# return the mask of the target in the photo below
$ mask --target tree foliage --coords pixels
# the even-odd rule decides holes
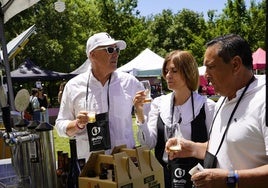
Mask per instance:
[[[38,65],[44,68],[62,72],[70,72],[78,67],[86,60],[85,45],[88,37],[97,32],[106,31],[111,34],[114,38],[126,40],[127,48],[120,53],[119,66],[120,66],[130,61],[146,48],[150,49],[163,57],[169,52],[176,49],[187,50],[191,51],[195,57],[200,66],[202,63],[205,43],[216,36],[231,33],[236,33],[248,40],[254,51],[259,47],[265,48],[265,17],[266,5],[264,0],[258,3],[252,0],[250,6],[246,7],[244,0],[227,0],[226,6],[219,15],[216,10],[210,10],[207,12],[208,18],[206,21],[203,14],[186,9],[182,9],[175,13],[168,9],[163,11],[159,14],[153,15],[146,17],[141,16],[137,7],[138,0],[65,0],[66,8],[64,12],[60,13],[54,10],[54,3],[56,0],[40,1],[30,8],[20,13],[8,21],[4,26],[6,40],[9,41],[35,23],[37,29],[37,33],[31,37],[28,43],[20,53],[15,58],[17,66],[28,57]]]
[[[231,33],[236,33],[246,38],[255,50],[258,47],[264,47],[265,15],[266,6],[264,0],[258,4],[252,1],[248,10],[244,0],[228,0],[222,14],[217,15],[215,10],[208,10],[208,20],[204,19],[203,14],[186,9],[183,9],[174,14],[171,10],[164,10],[159,14],[147,18],[140,16],[137,7],[138,0],[66,0],[66,11],[59,13],[53,9],[55,0],[41,1],[32,7],[18,14],[5,24],[6,38],[10,40],[30,26],[35,24],[37,28],[37,34],[33,35],[23,51],[16,58],[16,62],[21,62],[27,57],[33,60],[37,65],[57,71],[65,72],[69,72],[73,70],[83,63],[86,59],[85,48],[86,41],[89,36],[97,32],[104,31],[108,31],[115,39],[122,39],[126,41],[128,46],[126,50],[122,51],[120,56],[119,67],[132,59],[147,47],[164,57],[170,50],[180,49],[189,50],[193,53],[199,64],[201,65],[205,42],[216,36]]]

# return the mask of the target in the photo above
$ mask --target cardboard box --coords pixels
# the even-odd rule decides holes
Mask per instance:
[[[0,138],[0,159],[4,159],[11,158],[11,147],[5,143],[4,139],[1,137]],[[1,128],[0,130],[1,132]]]
[[[114,148],[111,155],[105,155],[104,151],[94,152],[91,155],[79,177],[79,188],[164,188],[164,177],[163,168],[151,152],[150,150],[145,147],[139,147],[135,149],[129,149],[122,145]],[[104,169],[108,169],[108,173],[107,178],[103,179]],[[114,170],[114,179],[112,175]]]

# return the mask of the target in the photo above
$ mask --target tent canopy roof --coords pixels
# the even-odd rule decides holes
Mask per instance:
[[[263,48],[259,48],[252,54],[253,62],[253,68],[254,70],[258,69],[259,70],[261,69],[265,69],[266,63],[266,54],[265,50],[261,49]]]
[[[73,77],[74,76],[73,74],[57,72],[43,69],[38,66],[35,65],[30,59],[26,59],[24,63],[23,63],[15,70],[10,73],[12,81],[22,82],[25,81],[49,81],[54,80],[69,79]]]
[[[90,66],[91,68],[91,63],[89,59],[87,59],[83,64],[73,71],[69,73],[72,74],[76,74],[74,75],[80,74],[86,72],[89,68]]]
[[[137,72],[141,71],[145,71],[147,72],[145,73],[151,74],[150,71],[151,70],[155,72],[160,71],[160,75],[161,73],[162,66],[164,62],[164,58],[163,58],[150,50],[150,49],[147,48],[143,51],[136,57],[132,60],[126,64],[118,68],[117,71],[129,72],[136,76],[136,75],[140,74]]]

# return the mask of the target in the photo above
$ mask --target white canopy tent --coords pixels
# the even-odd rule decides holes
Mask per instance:
[[[88,58],[85,62],[76,69],[73,71],[69,73],[71,74],[80,74],[85,72],[91,67],[91,63],[89,59]]]
[[[126,64],[118,68],[117,71],[127,72],[135,76],[140,77],[157,77],[161,75],[162,67],[164,60],[165,59],[156,54],[149,49],[147,48],[143,51],[136,57],[132,60]],[[69,74],[80,74],[87,71],[90,66],[91,66],[91,63],[88,58],[83,64]]]
[[[203,85],[207,85],[208,84],[207,81],[204,76],[206,71],[206,66],[202,65],[204,66],[198,67],[199,75],[200,81],[199,79],[200,83],[198,84]]]
[[[206,67],[207,66],[202,65],[204,66],[198,67],[199,74],[200,76],[204,76],[205,75]]]
[[[161,72],[164,61],[164,58],[163,58],[150,50],[150,49],[147,48],[143,51],[136,57],[132,60],[126,64],[118,68],[117,71],[127,72],[135,76],[139,77],[152,77],[156,76],[156,77],[161,75]]]

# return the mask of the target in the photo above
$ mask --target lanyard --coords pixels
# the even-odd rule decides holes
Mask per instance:
[[[215,152],[215,156],[217,155],[222,145],[227,132],[230,126],[231,122],[232,119],[234,115],[236,110],[237,110],[238,106],[240,103],[249,86],[255,79],[255,78],[253,75],[252,77],[244,89],[233,110],[230,116],[225,130],[223,135],[219,146],[216,153]],[[211,127],[209,134],[209,139],[210,137],[214,123],[219,111],[222,107],[222,106],[224,103],[226,99],[226,97],[225,97],[216,113],[213,119]],[[208,147],[209,143],[207,146]]]
[[[175,97],[173,92],[173,97],[171,105],[171,116],[170,114],[171,118],[171,124],[173,124],[173,120],[175,105],[174,106]],[[195,119],[194,108],[193,91],[192,93],[191,91],[191,97],[192,109],[193,119]],[[182,120],[181,115],[178,121],[179,125],[180,124]]]
[[[108,112],[109,110],[109,87],[111,79],[111,75],[109,76],[108,85],[107,97],[108,107]],[[89,83],[90,76],[91,72],[88,77],[87,83],[86,96],[86,103],[87,105],[88,97]]]
[[[165,127],[166,134],[166,138],[170,138],[170,137],[174,136],[176,128],[179,128],[176,122],[176,124],[173,123],[174,116],[175,104],[174,106],[175,99],[174,92],[173,95],[171,102],[172,100],[171,105],[171,115],[170,113],[171,120],[170,127],[166,126]],[[191,91],[191,97],[192,107],[193,119],[195,119],[194,108],[193,94]],[[182,117],[180,115],[178,122],[179,125],[182,121]]]

